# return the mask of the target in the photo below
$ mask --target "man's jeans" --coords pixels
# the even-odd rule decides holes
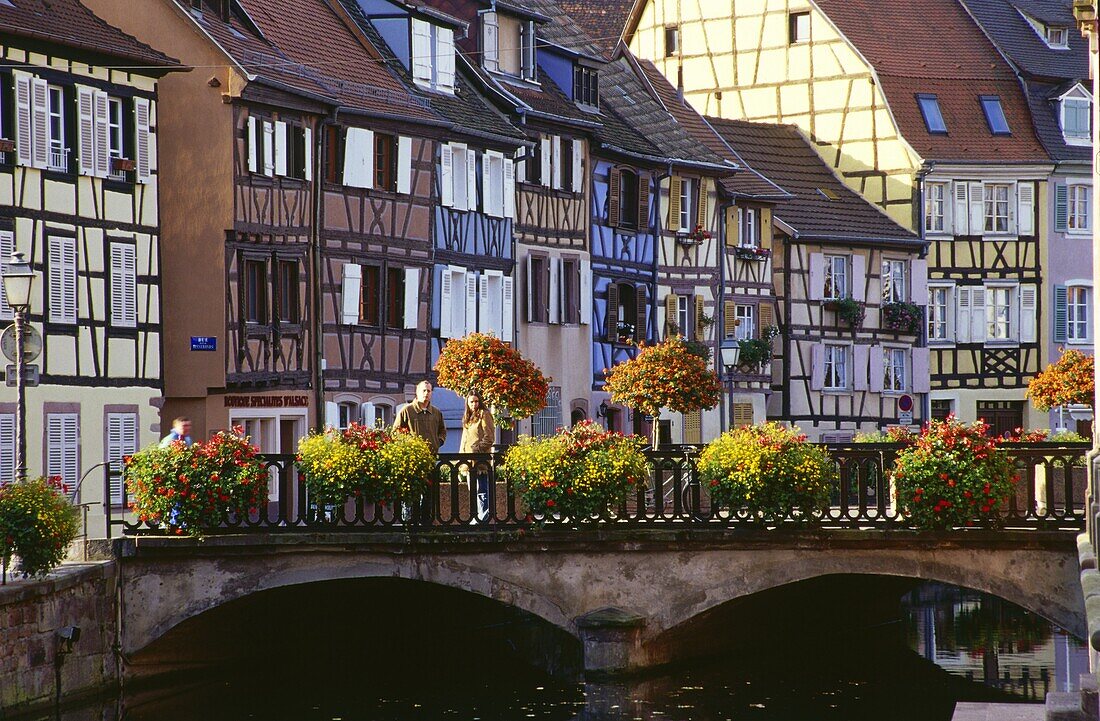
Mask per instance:
[[[489,520],[489,511],[488,476],[487,472],[481,471],[476,475],[477,489],[477,521],[485,523]]]
[[[401,519],[404,523],[414,525],[432,525],[434,518],[434,509],[432,488],[418,496],[413,496],[401,502]]]

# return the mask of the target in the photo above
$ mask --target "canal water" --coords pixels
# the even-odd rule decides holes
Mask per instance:
[[[925,583],[912,586],[891,613],[868,613],[866,625],[849,622],[861,615],[858,602],[846,623],[827,624],[815,634],[800,626],[794,635],[777,626],[764,634],[746,635],[752,641],[713,658],[629,684],[589,684],[555,681],[473,641],[461,647],[422,636],[379,633],[377,645],[361,640],[367,636],[316,638],[317,644],[307,655],[288,647],[285,653],[237,664],[214,680],[181,681],[171,689],[145,690],[93,706],[62,712],[64,721],[520,721],[535,719],[571,721],[642,720],[678,721],[743,720],[763,721],[950,720],[956,701],[1041,702],[1047,691],[1074,689],[1077,677],[1088,670],[1085,646],[1044,619],[996,598],[950,586]],[[385,626],[383,619],[362,618],[362,624]],[[454,609],[440,606],[435,612],[447,617]]]

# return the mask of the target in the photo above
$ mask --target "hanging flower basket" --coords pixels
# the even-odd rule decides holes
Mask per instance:
[[[748,246],[739,246],[735,248],[735,256],[739,259],[751,261],[762,262],[771,258],[772,252],[770,249]]]
[[[857,301],[851,298],[826,300],[824,304],[825,309],[837,313],[837,319],[855,329],[862,327],[864,320],[866,309],[865,303],[861,301]]]
[[[452,339],[445,345],[435,366],[439,384],[462,396],[477,392],[484,402],[491,407],[495,423],[502,428],[510,429],[515,421],[534,415],[545,406],[550,380],[530,361],[524,358],[518,351],[494,336],[480,333],[475,333],[461,339]]]

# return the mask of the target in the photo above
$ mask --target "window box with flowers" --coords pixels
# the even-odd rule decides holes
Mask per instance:
[[[866,309],[865,303],[851,298],[827,299],[824,304],[825,309],[836,313],[838,319],[854,329],[862,327],[864,320]]]
[[[677,241],[684,245],[690,246],[702,244],[706,240],[710,239],[713,235],[701,225],[696,225],[690,232],[684,233],[679,233],[676,235]]]
[[[772,253],[770,249],[753,246],[737,246],[735,249],[735,257],[742,260],[761,262],[771,259]]]
[[[762,330],[760,338],[743,339],[738,341],[740,351],[737,364],[740,369],[750,372],[759,372],[762,366],[772,359],[772,339],[778,335],[779,331],[776,326],[770,326]]]
[[[616,342],[623,344],[627,344],[632,343],[635,335],[636,328],[634,324],[623,322],[619,322],[616,327]]]
[[[923,310],[920,306],[905,302],[894,302],[884,304],[881,308],[883,328],[901,333],[919,333],[921,329],[924,318]]]

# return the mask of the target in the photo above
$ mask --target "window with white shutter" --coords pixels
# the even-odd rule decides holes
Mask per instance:
[[[373,131],[361,128],[350,127],[346,130],[344,149],[343,184],[347,186],[370,189],[374,187],[375,171],[375,143]]]
[[[274,125],[268,121],[263,121],[262,126],[263,173],[265,175],[270,177],[274,175],[275,168],[274,149]]]
[[[14,232],[10,230],[0,230],[0,278],[7,272],[10,261],[11,255],[14,251]],[[3,284],[0,282],[0,320],[8,320],[13,318],[13,313],[11,308],[6,299],[6,293],[3,288]]]
[[[16,416],[12,413],[0,414],[0,486],[15,481],[15,469],[16,443],[15,436]]]
[[[135,139],[135,157],[136,179],[138,183],[148,183],[152,175],[152,165],[153,141],[151,137],[151,126],[153,122],[151,116],[151,102],[145,98],[134,98]]]
[[[125,502],[125,497],[122,472],[125,458],[137,452],[139,445],[139,419],[137,413],[107,413],[106,424],[107,447],[105,461],[109,463],[110,474],[110,498],[113,506],[122,506]]]
[[[12,73],[14,83],[15,107],[15,128],[16,162],[20,165],[33,167],[36,156],[35,149],[35,135],[33,127],[34,118],[32,94],[33,77],[27,73],[15,69]]]
[[[79,479],[79,415],[75,413],[48,413],[46,419],[46,475],[50,478],[60,478],[67,496],[73,492]]]
[[[137,324],[136,271],[136,245],[129,243],[110,243],[110,304],[112,325],[117,327],[134,328]]]
[[[411,23],[411,53],[410,64],[415,84],[453,95],[455,82],[455,59],[454,32],[452,28],[439,26],[418,18],[412,18]]]
[[[452,157],[452,206],[457,210],[468,210],[475,205],[470,203],[469,193],[468,166],[469,158],[465,144],[451,143]]]
[[[274,125],[274,174],[285,177],[288,173],[288,125],[283,121],[276,121]]]
[[[77,251],[75,238],[53,236],[48,239],[47,275],[48,289],[48,317],[50,322],[73,324],[77,323]]]

